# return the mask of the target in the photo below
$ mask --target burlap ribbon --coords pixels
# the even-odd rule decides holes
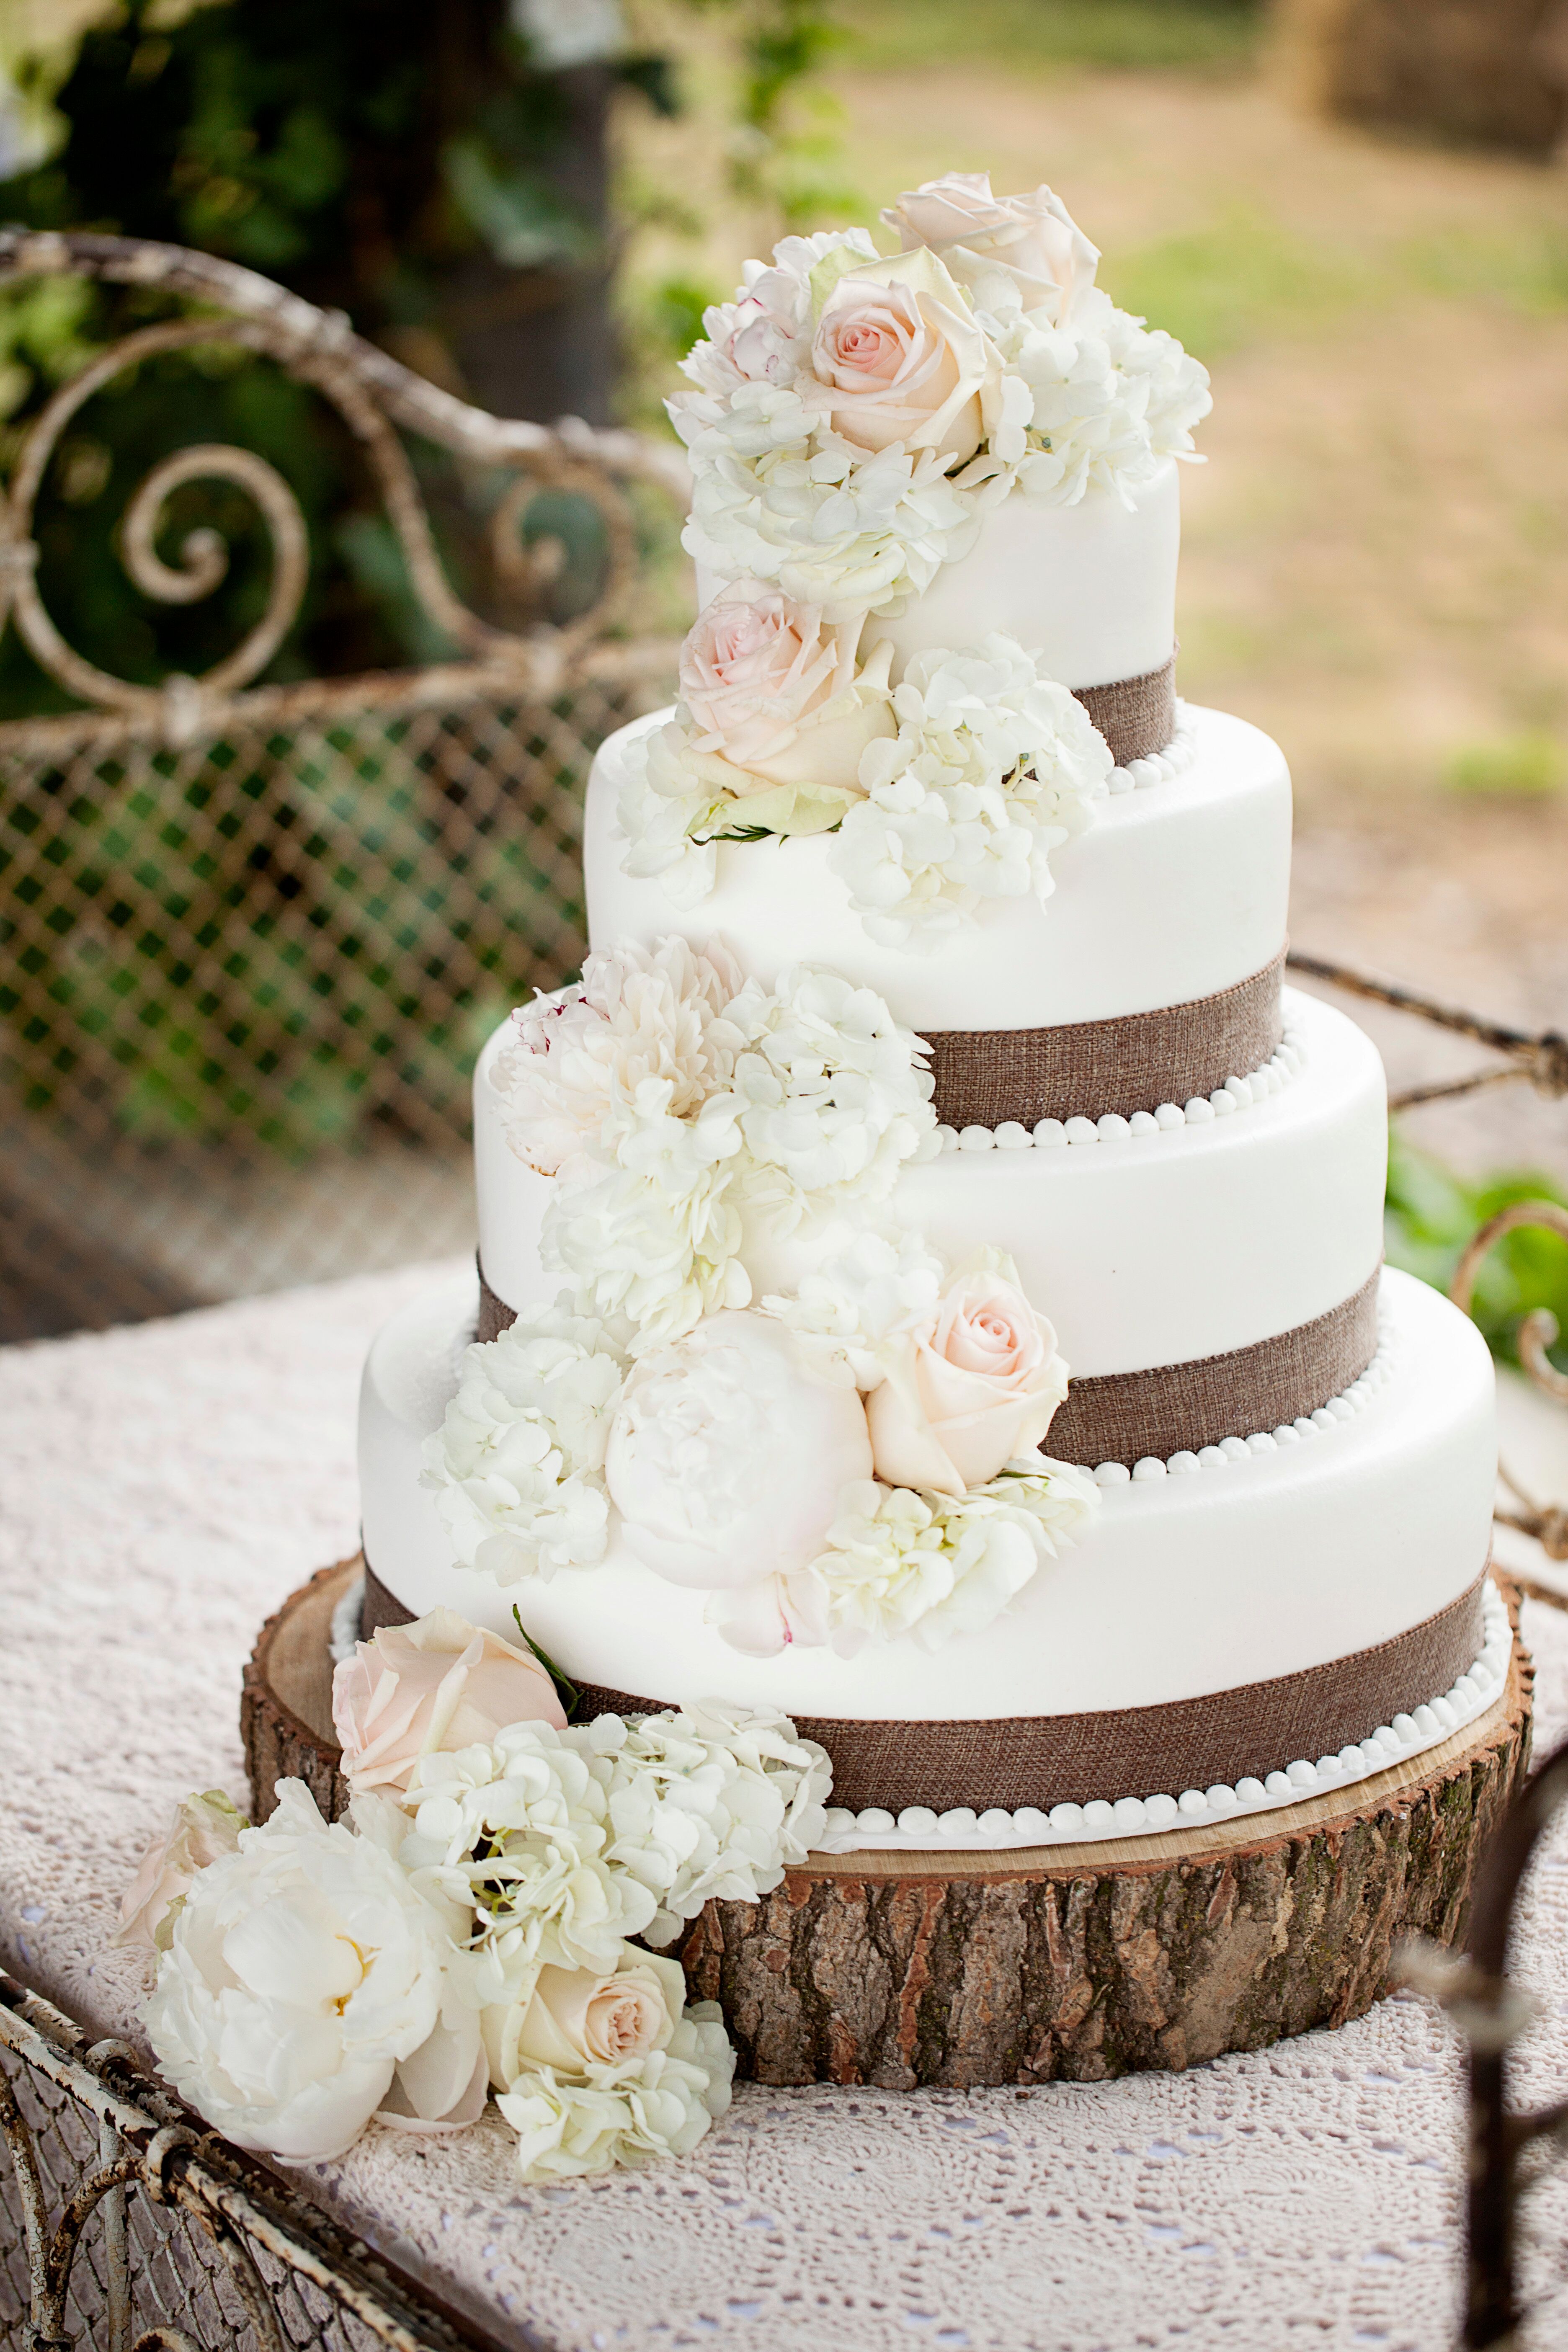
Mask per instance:
[[[1355,1294],[1314,1320],[1248,1346],[1215,1356],[1124,1373],[1071,1379],[1067,1400],[1051,1422],[1044,1447],[1055,1458],[1092,1467],[1112,1461],[1131,1467],[1145,1456],[1164,1460],[1173,1454],[1272,1430],[1320,1409],[1359,1377],[1376,1352],[1379,1266]]]
[[[1481,1577],[1459,1599],[1406,1633],[1321,1666],[1166,1705],[1049,1717],[970,1720],[794,1717],[798,1732],[826,1748],[834,1767],[833,1803],[856,1811],[876,1805],[896,1813],[908,1805],[1006,1810],[1207,1789],[1332,1754],[1449,1689],[1483,1648]],[[579,1685],[583,1717],[656,1713],[671,1703],[590,1684]],[[411,1616],[367,1569],[363,1633]],[[1107,1642],[1115,1642],[1113,1599],[1108,1595]]]
[[[1038,1120],[1152,1111],[1163,1103],[1184,1105],[1260,1067],[1275,1051],[1283,1032],[1280,993],[1286,950],[1283,947],[1274,961],[1249,978],[1215,995],[1150,1012],[1096,1021],[1029,1029],[926,1033],[938,1118],[957,1129],[1016,1121],[1031,1129]]]
[[[1145,1457],[1160,1458],[1273,1429],[1322,1408],[1365,1370],[1376,1349],[1379,1266],[1350,1298],[1305,1325],[1222,1355],[1121,1373],[1074,1379],[1049,1428],[1044,1448],[1056,1459],[1091,1467],[1116,1461],[1130,1468]],[[516,1313],[489,1286],[481,1270],[478,1339],[490,1341],[516,1319]]]
[[[1174,651],[1166,664],[1155,671],[1095,687],[1072,689],[1109,746],[1117,766],[1125,767],[1132,761],[1159,753],[1170,743],[1175,732]]]

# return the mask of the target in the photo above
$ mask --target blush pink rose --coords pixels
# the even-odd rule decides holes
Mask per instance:
[[[922,247],[936,252],[959,283],[970,283],[975,262],[1004,269],[1017,285],[1025,310],[1046,309],[1058,327],[1068,326],[1093,286],[1100,256],[1048,186],[1002,199],[993,196],[988,174],[949,173],[902,194],[881,216],[884,224],[898,234],[906,251]]]
[[[667,2048],[682,2012],[686,1985],[679,1962],[626,1947],[616,1970],[608,1976],[550,1965],[542,1967],[521,2000],[484,2009],[479,2020],[493,2086],[509,2091],[523,2073],[545,2065],[566,2076],[582,2076],[590,2066],[617,2065]]]
[[[812,343],[813,404],[827,409],[834,430],[860,447],[878,451],[896,442],[912,451],[932,449],[954,460],[971,457],[984,440],[1000,394],[1001,365],[959,287],[935,255],[922,249],[851,269],[840,277],[825,300]]]
[[[551,1677],[534,1657],[493,1633],[480,1631],[451,1611],[437,1608],[409,1625],[382,1629],[335,1668],[332,1687],[333,1721],[343,1753],[343,1769],[354,1795],[377,1788],[404,1793],[419,1758],[489,1740],[500,1728],[519,1722],[542,1722],[563,1728],[566,1719]]]
[[[173,1907],[188,1893],[195,1876],[215,1860],[237,1850],[239,1834],[249,1824],[224,1791],[214,1790],[188,1797],[175,1808],[166,1831],[151,1842],[122,1899],[115,1944],[160,1950],[167,1948]]]
[[[747,789],[805,782],[858,791],[858,761],[868,742],[896,734],[889,680],[892,647],[883,641],[860,670],[856,662],[864,617],[826,626],[820,608],[800,604],[755,581],[741,580],[729,585],[707,605],[683,644],[679,665],[679,697],[700,734],[698,747],[760,781]]]
[[[956,1496],[989,1482],[1008,1461],[1037,1450],[1068,1389],[1068,1367],[1057,1350],[1054,1330],[1026,1299],[1008,1264],[1005,1272],[984,1266],[956,1277],[929,1318],[906,1335],[887,1380],[868,1395],[867,1408],[876,1473],[885,1483]]]

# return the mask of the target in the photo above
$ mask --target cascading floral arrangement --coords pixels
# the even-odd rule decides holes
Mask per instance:
[[[335,1670],[334,1717],[352,1795],[350,1820],[328,1825],[301,1781],[279,1781],[271,1818],[252,1828],[220,1791],[189,1798],[150,1847],[123,1901],[119,1940],[151,1950],[157,1975],[143,2014],[158,2064],[180,2095],[236,2145],[298,2163],[341,2156],[374,2119],[405,2132],[452,2133],[478,2122],[491,2094],[514,2132],[524,2180],[564,2179],[690,2151],[729,2104],[735,2058],[715,2003],[687,2005],[681,1966],[660,1952],[710,1897],[756,1901],[821,1838],[832,1775],[827,1757],[781,1715],[708,1704],[640,1719],[568,1725],[552,1678],[527,1651],[439,1609],[408,1627],[381,1630]]]
[[[1090,823],[1113,762],[1084,709],[1025,646],[998,633],[971,649],[924,652],[891,684],[891,646],[877,628],[971,549],[985,515],[1012,495],[1042,506],[1075,505],[1092,488],[1131,502],[1167,457],[1193,458],[1192,427],[1211,406],[1206,373],[1168,335],[1118,310],[1094,281],[1099,256],[1048,187],[997,200],[985,175],[955,173],[905,194],[881,218],[903,249],[881,257],[863,229],[783,239],[769,266],[752,261],[732,302],[713,307],[684,369],[693,386],[668,404],[695,477],[685,544],[716,588],[685,644],[675,718],[633,740],[617,814],[630,875],[658,877],[677,905],[693,905],[713,887],[719,843],[835,833],[828,865],[878,941],[926,952],[947,942],[985,899],[1051,892],[1050,854]]]
[[[988,1250],[953,1269],[921,1239],[881,1221],[898,1174],[939,1148],[924,1041],[900,1029],[877,994],[806,966],[787,970],[771,991],[744,977],[723,948],[672,940],[589,955],[581,982],[521,1010],[495,1074],[510,1144],[550,1184],[540,1255],[570,1286],[466,1355],[458,1389],[423,1462],[456,1561],[506,1584],[602,1562],[615,1525],[636,1559],[673,1585],[707,1593],[706,1618],[735,1650],[763,1656],[796,1643],[852,1654],[867,1641],[910,1634],[925,1648],[990,1623],[1099,1506],[1093,1479],[1037,1452],[1068,1382],[1051,1328],[1026,1299],[1010,1259]],[[795,1292],[754,1297],[745,1253],[769,1232],[834,1243]]]

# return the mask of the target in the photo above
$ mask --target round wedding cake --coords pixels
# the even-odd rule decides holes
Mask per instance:
[[[1293,1803],[1438,1744],[1496,1698],[1508,1659],[1507,1622],[1486,1579],[1495,1463],[1491,1364],[1474,1327],[1438,1294],[1380,1265],[1386,1101],[1377,1053],[1342,1014],[1282,986],[1291,829],[1286,761],[1257,728],[1174,695],[1178,475],[1209,398],[1203,370],[1095,286],[1095,252],[1050,194],[995,200],[983,178],[950,174],[883,215],[900,250],[882,257],[863,231],[787,239],[709,320],[671,411],[690,455],[700,614],[682,652],[679,701],[605,742],[586,789],[584,854],[591,950],[581,981],[516,1012],[485,1047],[474,1080],[479,1271],[407,1307],[378,1336],[364,1374],[361,1441],[367,1630],[441,1606],[537,1646],[593,1710],[637,1713],[709,1697],[782,1713],[833,1759],[829,1847],[1034,1847],[1181,1827]]]

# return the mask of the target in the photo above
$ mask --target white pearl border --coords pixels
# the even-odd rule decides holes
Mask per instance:
[[[329,1654],[334,1666],[353,1656],[360,1638],[365,1587],[365,1579],[361,1574],[348,1585],[332,1610],[329,1636]]]
[[[1395,1352],[1391,1325],[1381,1324],[1377,1349],[1363,1372],[1344,1390],[1312,1412],[1269,1431],[1255,1433],[1246,1437],[1228,1436],[1196,1452],[1183,1450],[1163,1460],[1151,1456],[1142,1458],[1130,1471],[1123,1463],[1111,1461],[1096,1465],[1091,1474],[1102,1487],[1113,1487],[1226,1467],[1234,1464],[1267,1456],[1352,1420],[1387,1384],[1394,1370]]]
[[[818,1852],[838,1853],[865,1850],[968,1851],[1069,1845],[1186,1829],[1301,1803],[1331,1790],[1347,1787],[1439,1744],[1483,1714],[1501,1693],[1508,1673],[1512,1642],[1506,1607],[1489,1578],[1483,1589],[1484,1645],[1477,1660],[1446,1693],[1315,1764],[1301,1759],[1258,1780],[1149,1797],[1005,1811],[955,1809],[938,1815],[929,1808],[907,1807],[896,1817],[883,1809],[829,1809]]]
[[[1306,1040],[1299,1031],[1286,1030],[1275,1053],[1258,1069],[1245,1076],[1230,1076],[1206,1097],[1192,1097],[1184,1107],[1169,1103],[1127,1117],[1108,1113],[1094,1120],[1079,1116],[1064,1121],[1048,1118],[1037,1123],[1032,1131],[1020,1122],[1007,1121],[993,1129],[975,1124],[958,1130],[943,1123],[935,1131],[942,1152],[1051,1149],[1153,1137],[1207,1123],[1257,1107],[1280,1092],[1300,1074],[1307,1060]]]
[[[1197,726],[1189,706],[1178,697],[1175,702],[1175,733],[1162,752],[1151,754],[1114,768],[1108,781],[1108,793],[1117,795],[1167,782],[1191,769],[1197,755]]]

